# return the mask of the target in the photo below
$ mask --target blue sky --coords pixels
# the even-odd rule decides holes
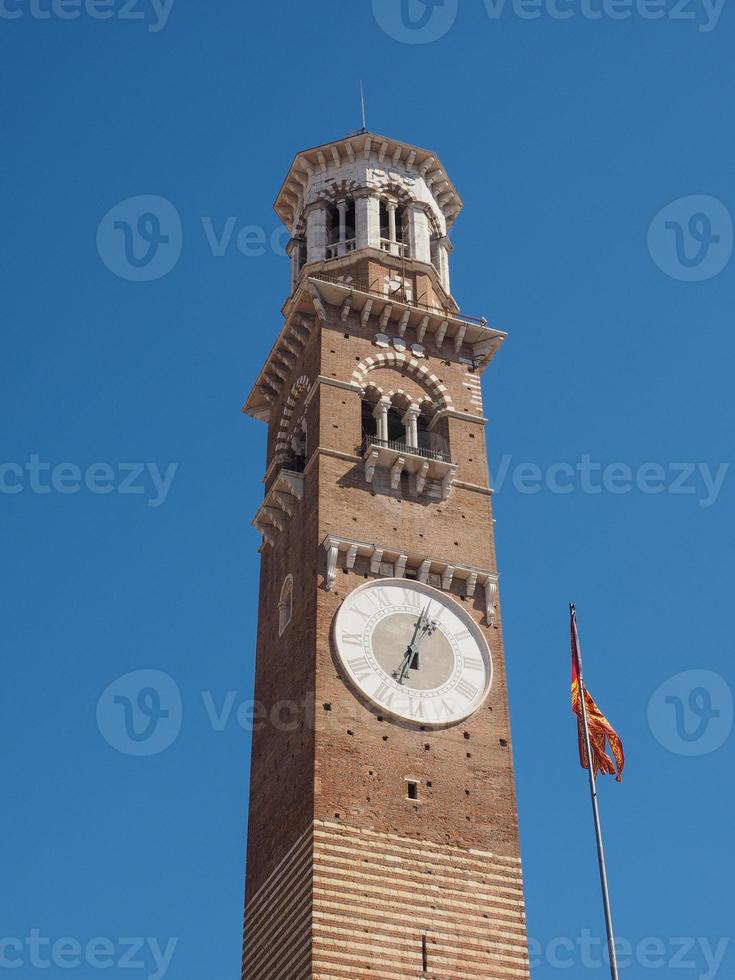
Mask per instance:
[[[279,328],[289,275],[272,203],[294,152],[359,128],[358,78],[365,80],[370,128],[439,151],[467,206],[454,231],[453,284],[461,307],[510,333],[484,381],[492,466],[529,922],[538,979],[606,975],[595,965],[602,922],[586,781],[578,765],[569,697],[568,601],[576,601],[589,687],[624,738],[628,759],[625,782],[600,786],[617,931],[633,947],[620,976],[636,980],[657,972],[689,979],[732,976],[732,719],[733,307],[733,11],[709,2],[566,0],[521,4],[450,0],[434,10],[396,0],[244,3],[105,4],[4,0],[0,14],[5,125],[4,142],[2,464],[5,675],[0,696],[5,800],[2,810],[2,964],[18,976],[121,977],[227,978],[239,971],[249,739],[237,716],[252,690],[259,541],[249,522],[260,500],[265,430],[238,409]],[[169,201],[163,225],[143,224],[148,239],[169,235],[158,265],[125,265],[110,244],[115,221],[130,225],[139,196]],[[126,741],[110,719],[141,689],[150,718],[168,711],[151,743]]]

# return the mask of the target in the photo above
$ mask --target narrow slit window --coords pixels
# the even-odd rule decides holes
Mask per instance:
[[[293,579],[290,574],[284,582],[281,592],[278,606],[279,618],[279,636],[283,634],[291,620],[293,612]]]
[[[407,790],[407,798],[413,801],[417,801],[419,797],[418,796],[419,786],[418,782],[411,780],[406,780]]]

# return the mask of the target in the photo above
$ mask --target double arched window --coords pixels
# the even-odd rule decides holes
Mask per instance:
[[[382,397],[374,390],[363,397],[361,408],[362,436],[364,445],[385,443],[407,449],[424,450],[444,456],[448,451],[446,432],[446,422],[434,420],[435,406],[428,398],[418,405],[402,393],[395,393],[390,397]]]

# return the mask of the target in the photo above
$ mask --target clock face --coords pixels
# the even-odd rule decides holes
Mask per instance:
[[[353,591],[345,600],[335,617],[334,634],[338,655],[353,684],[375,705],[396,717],[425,725],[443,725],[455,723],[467,717],[479,707],[489,692],[492,679],[491,652],[479,627],[458,602],[428,585],[406,579],[384,579],[369,582]]]

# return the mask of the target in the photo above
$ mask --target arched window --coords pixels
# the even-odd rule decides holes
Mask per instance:
[[[429,426],[430,420],[423,410],[417,419],[417,427],[418,445],[422,448],[430,448],[431,434],[429,430]]]
[[[375,416],[375,404],[363,398],[361,405],[361,420],[363,440],[369,437],[378,437],[378,425]]]
[[[405,442],[405,426],[403,422],[401,414],[395,407],[391,406],[388,412],[388,440],[396,442]]]
[[[434,216],[430,214],[428,216],[430,240],[430,261],[440,276],[443,276],[443,268],[440,243],[443,237],[441,229]]]
[[[381,249],[395,255],[407,254],[406,243],[408,239],[407,212],[406,208],[399,205],[395,202],[380,200],[380,227]]]
[[[296,257],[297,271],[299,272],[307,262],[308,246],[306,238],[298,239]]]
[[[329,204],[326,211],[326,224],[327,244],[332,245],[339,242],[339,210],[336,204]]]
[[[302,471],[305,465],[307,453],[307,426],[305,416],[297,421],[295,425],[289,441],[290,449],[298,472]]]
[[[429,428],[430,419],[422,413],[418,419],[418,443],[419,447],[432,453],[434,457],[450,461],[447,419],[441,418]]]
[[[344,199],[327,206],[326,213],[327,259],[337,258],[355,249],[356,241],[356,211],[354,199]]]
[[[292,270],[292,283],[295,286],[302,268],[307,262],[308,253],[307,242],[304,237],[300,237],[293,240],[291,248]]]
[[[293,577],[288,575],[283,584],[281,591],[278,608],[279,612],[279,636],[283,634],[291,620],[293,612]]]
[[[437,272],[441,273],[441,261],[439,253],[439,235],[432,235],[430,243],[430,248],[431,262]]]

